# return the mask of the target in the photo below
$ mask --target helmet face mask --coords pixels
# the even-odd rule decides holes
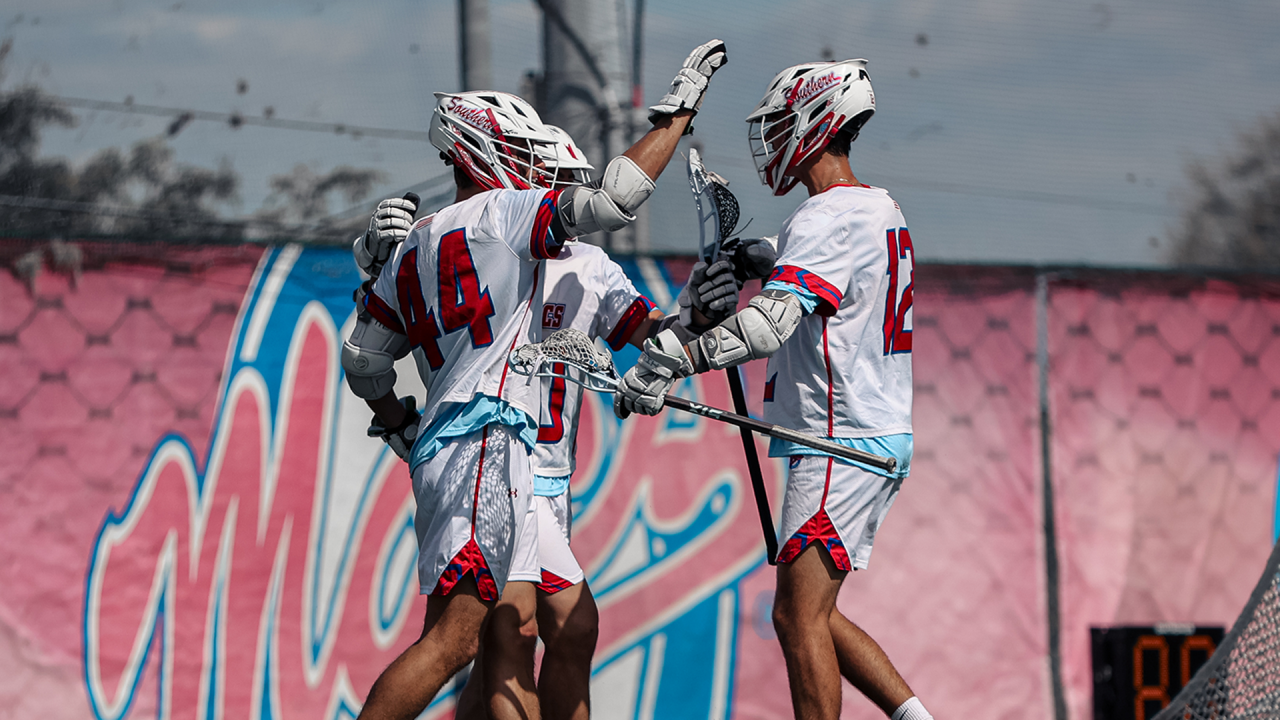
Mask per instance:
[[[516,96],[497,92],[469,92],[453,94],[436,92],[437,104],[432,116],[429,135],[432,143],[482,189],[510,188],[520,190],[551,185],[551,172],[546,168],[539,148],[555,143],[555,138],[549,133],[532,107]]]
[[[786,195],[799,180],[794,173],[797,167],[826,148],[829,141],[844,128],[855,134],[875,110],[875,100],[863,59],[836,62],[810,63],[791,67],[776,75],[758,106],[747,118],[752,156],[762,183],[771,187],[776,195]]]
[[[537,150],[546,166],[550,180],[549,188],[556,189],[591,182],[591,172],[594,168],[567,132],[555,125],[546,125],[545,129],[556,139],[553,145],[539,145]]]

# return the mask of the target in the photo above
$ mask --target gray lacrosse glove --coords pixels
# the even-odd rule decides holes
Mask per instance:
[[[733,274],[740,288],[748,280],[757,279],[764,280],[771,274],[776,264],[777,256],[776,243],[778,237],[740,239],[735,238],[723,244],[720,249],[721,257],[728,257],[733,266]]]
[[[369,227],[365,234],[357,238],[353,245],[352,251],[357,266],[369,276],[376,278],[397,244],[405,240],[412,228],[417,208],[417,196],[382,200],[371,219]]]
[[[627,372],[619,383],[614,396],[614,413],[623,420],[633,412],[651,416],[657,414],[663,409],[665,397],[676,380],[693,374],[694,368],[676,334],[668,328],[651,340],[646,340],[644,350],[636,364]]]
[[[412,396],[407,396],[399,399],[406,411],[404,419],[398,427],[388,428],[381,424],[381,420],[375,414],[367,431],[368,436],[381,438],[402,460],[408,461],[410,453],[419,433],[419,423],[422,415],[416,410],[416,399]]]
[[[680,324],[695,334],[700,334],[726,319],[736,311],[740,287],[735,277],[734,267],[729,259],[721,259],[710,265],[700,261],[695,264],[686,286],[682,290],[678,299],[680,309]],[[708,319],[706,324],[696,322],[692,313],[695,309]]]
[[[696,113],[700,108],[706,88],[713,73],[727,61],[725,42],[716,39],[699,46],[692,51],[673,80],[671,88],[656,105],[649,108],[649,119],[651,123],[656,123],[658,119],[684,109],[690,110]]]

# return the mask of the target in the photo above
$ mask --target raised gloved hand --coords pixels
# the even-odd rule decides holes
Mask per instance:
[[[398,243],[403,242],[412,229],[419,199],[417,195],[409,193],[403,198],[391,198],[380,202],[371,219],[369,227],[365,234],[357,238],[352,249],[354,258],[358,267],[372,277],[376,278]]]
[[[690,110],[696,113],[699,109],[710,78],[716,70],[727,62],[726,47],[721,40],[712,40],[693,49],[673,80],[671,88],[656,105],[649,107],[649,120],[654,123],[660,118],[684,109]]]
[[[658,414],[663,407],[665,397],[676,380],[693,374],[694,368],[675,333],[669,329],[663,331],[651,340],[646,340],[644,350],[636,364],[622,377],[614,396],[614,411],[617,416],[624,419],[634,412],[652,416]]]
[[[399,426],[392,428],[386,428],[375,414],[367,431],[368,436],[381,438],[402,460],[407,462],[411,451],[419,433],[419,423],[422,415],[416,410],[416,399],[412,396],[408,396],[399,399],[405,409],[405,417]]]

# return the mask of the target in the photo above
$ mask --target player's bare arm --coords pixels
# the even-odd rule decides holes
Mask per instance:
[[[699,108],[711,77],[727,60],[724,42],[713,40],[694,49],[674,79],[670,90],[658,104],[650,108],[650,119],[655,126],[628,150],[608,163],[598,181],[573,187],[561,192],[552,229],[553,234],[562,241],[600,231],[610,232],[619,230],[635,220],[635,212],[653,193],[655,181],[664,170]]]

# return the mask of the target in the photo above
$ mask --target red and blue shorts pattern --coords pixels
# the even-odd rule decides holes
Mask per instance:
[[[851,465],[835,462],[832,457],[821,455],[795,455],[790,458],[789,471],[782,511],[781,537],[787,538],[779,552],[778,562],[791,563],[808,547],[818,544],[827,550],[837,568],[845,571],[866,568],[877,531],[885,518],[901,486],[902,479],[887,478]]]

